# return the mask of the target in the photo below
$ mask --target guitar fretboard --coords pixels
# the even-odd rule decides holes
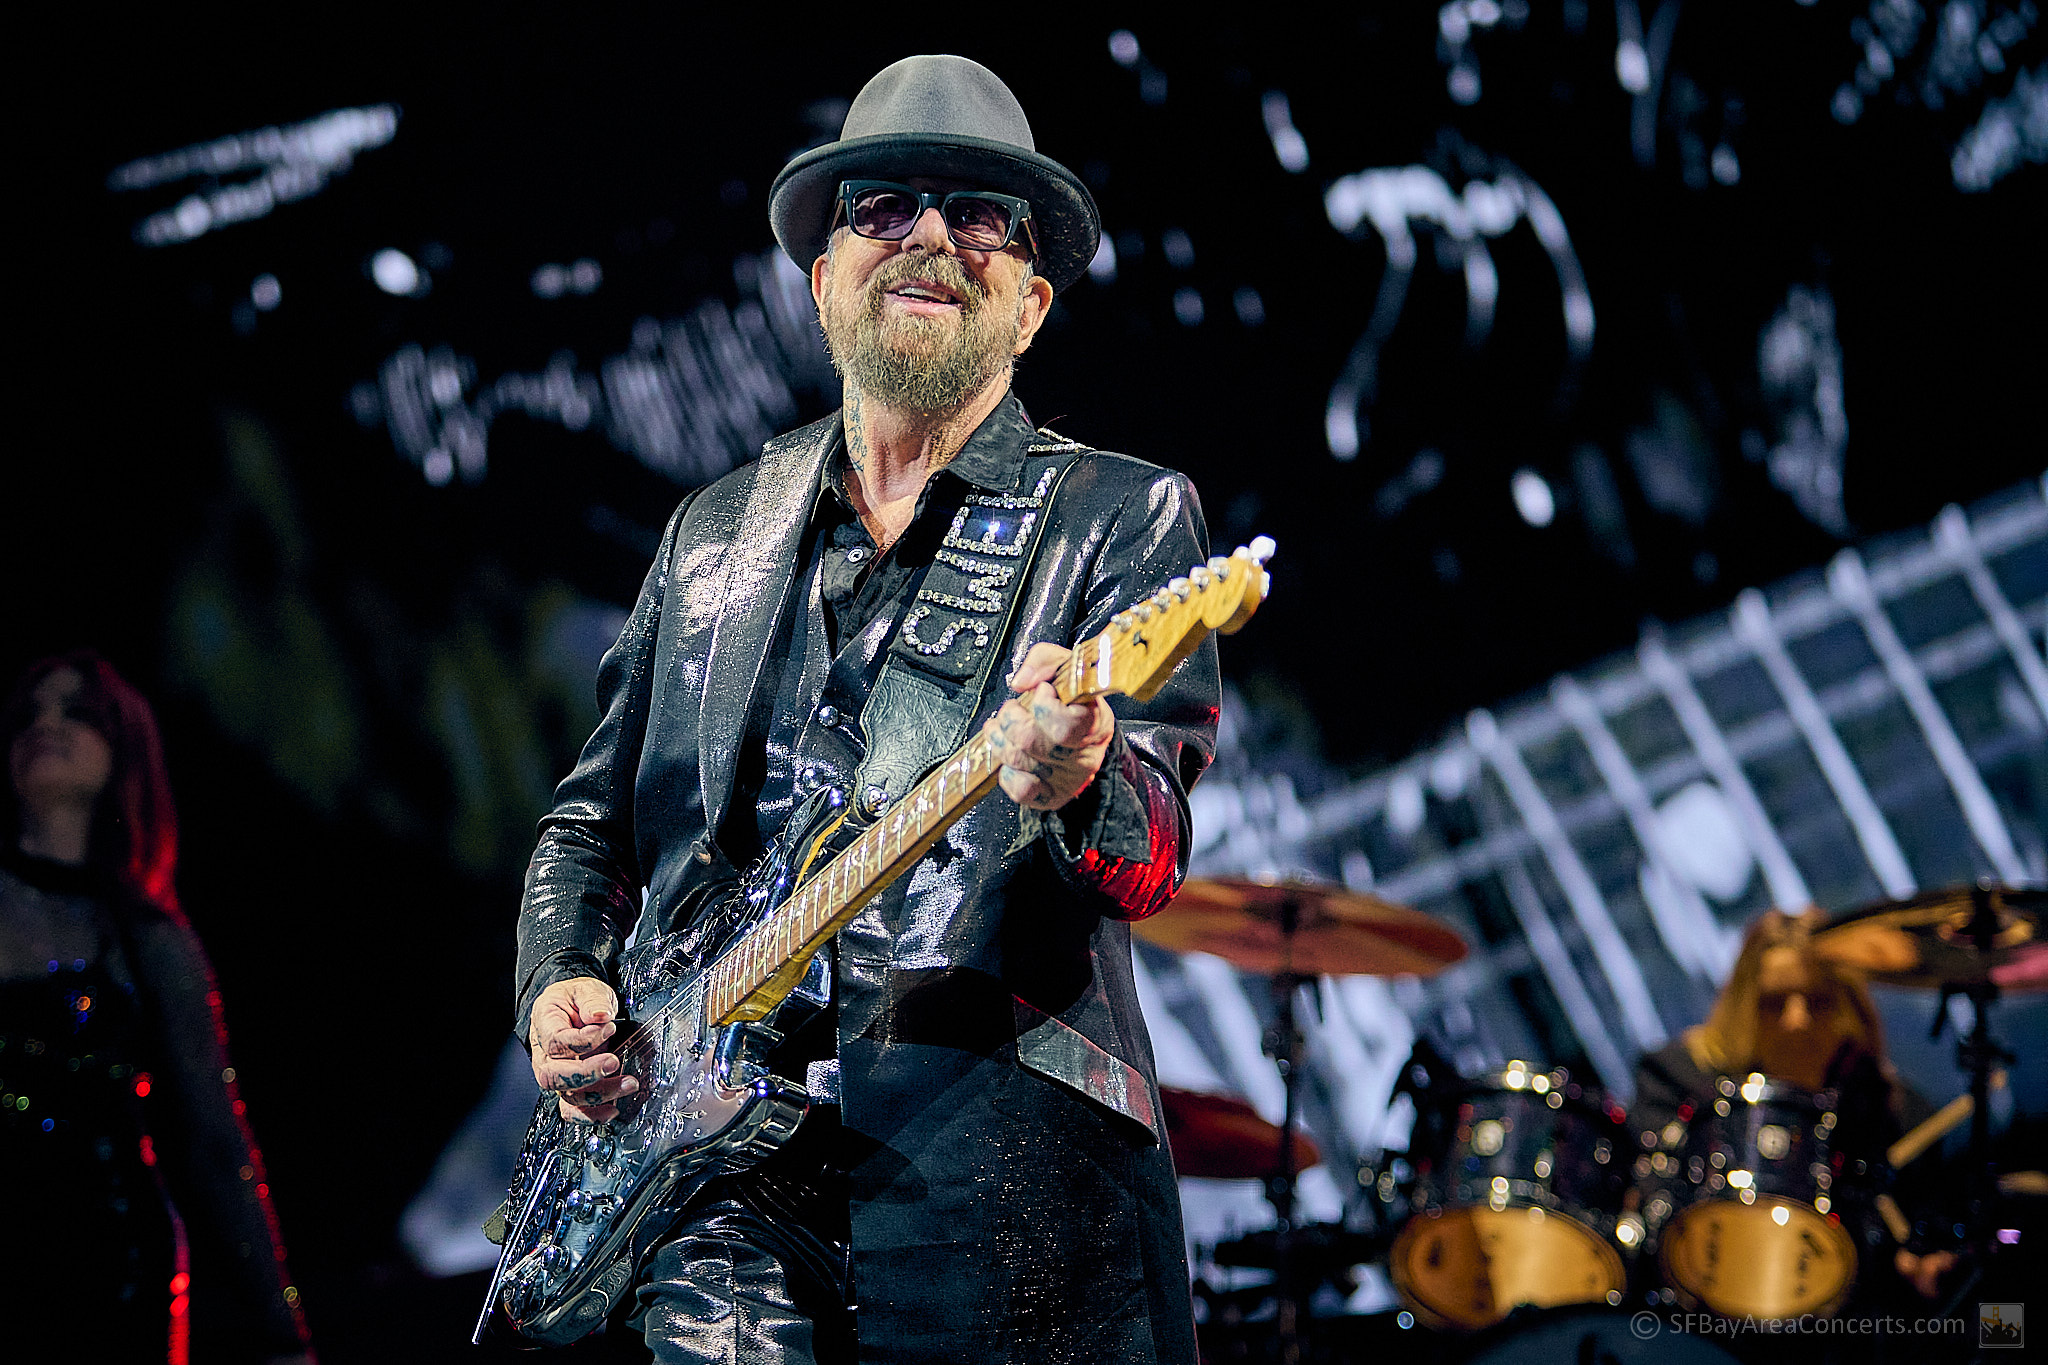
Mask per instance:
[[[821,870],[811,875],[794,895],[768,919],[747,932],[707,972],[707,1018],[720,1025],[763,1017],[794,989],[811,957],[868,902],[928,849],[996,783],[995,749],[977,735],[886,811]]]
[[[868,902],[906,870],[998,783],[997,749],[977,734],[884,812],[820,870],[799,869],[799,890],[769,917],[746,932],[705,971],[706,1022],[719,1026],[765,1017],[797,986],[814,954]],[[1066,704],[1119,691],[1147,698],[1210,629],[1233,631],[1256,607],[1264,591],[1263,561],[1273,547],[1263,537],[1228,560],[1213,559],[1117,615],[1103,632],[1079,644],[1052,682],[1059,699]],[[1212,597],[1212,619],[1202,621],[1203,600],[1228,581],[1231,591]]]

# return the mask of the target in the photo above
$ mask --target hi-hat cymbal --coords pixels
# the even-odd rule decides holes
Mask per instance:
[[[1334,975],[1430,975],[1462,959],[1468,949],[1456,932],[1425,913],[1342,888],[1304,883],[1220,879],[1188,881],[1167,909],[1132,926],[1138,937],[1175,952],[1209,952],[1246,971],[1265,974]],[[1291,936],[1282,930],[1290,911],[1296,925]]]
[[[1839,915],[1813,936],[1814,949],[1829,959],[1860,969],[1870,981],[1906,987],[1964,987],[1989,981],[2010,992],[2048,990],[2048,891],[1992,886],[1948,888],[1897,901],[1883,901]],[[1980,894],[1984,901],[1983,936],[1977,934]]]
[[[1261,1118],[1249,1103],[1231,1097],[1160,1087],[1168,1140],[1177,1175],[1214,1178],[1261,1178],[1275,1173],[1279,1164],[1280,1127]],[[1298,1172],[1320,1163],[1319,1148],[1306,1134],[1295,1131],[1291,1167]]]

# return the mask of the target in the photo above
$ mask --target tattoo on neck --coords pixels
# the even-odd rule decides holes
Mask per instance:
[[[865,468],[865,434],[861,396],[858,389],[849,383],[846,387],[843,421],[847,459],[849,464],[856,474],[863,473]]]

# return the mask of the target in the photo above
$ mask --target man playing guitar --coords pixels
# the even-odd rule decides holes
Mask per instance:
[[[1191,1361],[1195,1355],[1178,1201],[1131,964],[1127,922],[1160,910],[1180,884],[1190,843],[1186,793],[1212,755],[1219,689],[1213,642],[1199,645],[1148,700],[1062,702],[1054,685],[1078,643],[1208,553],[1198,500],[1183,476],[1033,428],[1009,388],[1058,291],[1083,273],[1100,236],[1094,202],[1072,172],[1036,152],[1021,107],[991,71],[959,57],[923,56],[886,68],[853,101],[840,139],[797,156],[775,181],[769,214],[784,250],[808,273],[845,400],[838,414],[769,443],[760,459],[684,500],[597,685],[602,719],[543,822],[519,920],[520,1025],[539,1081],[571,1119],[602,1125],[631,1110],[641,1083],[622,1060],[618,959],[629,932],[709,944],[732,912],[731,888],[785,828],[824,807],[883,818],[947,734],[997,746],[1004,799],[978,804],[836,934],[828,951],[829,1004],[778,1043],[771,1069],[805,1078],[810,1110],[780,1151],[692,1192],[637,1267],[621,1305],[661,1361]]]

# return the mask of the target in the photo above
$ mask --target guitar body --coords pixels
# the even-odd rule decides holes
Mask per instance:
[[[621,1025],[611,1044],[640,1085],[611,1121],[595,1125],[562,1117],[555,1094],[542,1094],[514,1169],[499,1262],[474,1339],[480,1341],[495,1324],[534,1344],[565,1345],[593,1331],[620,1304],[638,1266],[689,1197],[710,1180],[752,1166],[794,1134],[810,1103],[802,1086],[768,1072],[760,1059],[830,1000],[829,960],[814,955],[799,986],[763,1019],[720,1026],[707,1022],[699,955],[682,952],[679,932],[621,955]],[[717,916],[739,920],[727,942],[776,910],[791,878],[784,841]]]
[[[555,1094],[541,1095],[502,1210],[502,1251],[473,1340],[498,1327],[534,1344],[566,1344],[591,1332],[620,1305],[638,1269],[688,1199],[708,1181],[757,1163],[791,1137],[810,1105],[803,1086],[769,1073],[763,1059],[786,1032],[830,1002],[829,942],[869,900],[905,872],[998,782],[999,751],[979,735],[926,773],[913,788],[863,826],[850,822],[840,792],[818,793],[799,813],[734,895],[713,909],[705,925],[629,949],[620,962],[621,1020],[609,1046],[640,1084],[611,1121],[594,1125],[561,1118]],[[1052,685],[1063,702],[1118,693],[1148,700],[1208,632],[1232,633],[1248,620],[1265,596],[1271,542],[1262,536],[1230,557],[1212,559],[1113,617],[1108,629],[1076,646]]]

